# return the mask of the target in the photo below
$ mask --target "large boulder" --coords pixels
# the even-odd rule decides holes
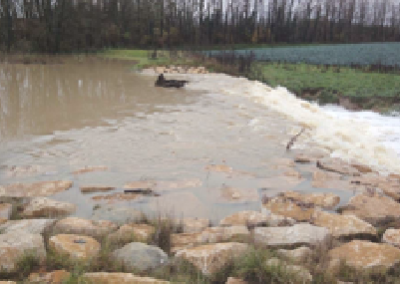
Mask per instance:
[[[361,219],[366,221],[376,226],[387,223],[388,221],[399,220],[400,218],[400,204],[394,200],[388,197],[375,193],[364,193],[355,196],[351,198],[348,204],[341,209],[342,214],[347,215],[355,215]]]
[[[12,204],[6,203],[0,203],[0,219],[10,219],[12,212],[12,208],[13,208]]]
[[[56,221],[55,219],[25,219],[23,220],[11,220],[2,225],[0,225],[0,231],[7,233],[9,232],[18,231],[23,231],[32,234],[42,234],[49,230],[53,226]]]
[[[42,217],[55,217],[68,215],[73,213],[76,209],[76,205],[70,203],[57,201],[44,197],[38,197],[32,199],[27,205],[22,212],[22,216],[29,218]]]
[[[278,196],[270,199],[265,199],[263,205],[265,209],[274,214],[280,215],[286,217],[291,218],[297,221],[309,221],[315,210],[314,205],[312,204],[294,200],[290,198],[287,198],[283,196]]]
[[[133,208],[108,205],[106,205],[94,210],[91,219],[94,220],[107,220],[119,224],[124,224],[130,222],[134,222],[139,219],[143,217],[143,213]]]
[[[347,238],[364,236],[365,237],[376,237],[377,231],[372,225],[364,221],[353,215],[341,215],[317,210],[313,215],[312,221],[314,225],[327,228],[329,230],[333,237],[340,238]]]
[[[396,266],[400,261],[400,249],[399,249],[387,244],[380,244],[367,241],[353,240],[329,251],[329,256],[334,263],[339,263],[344,260],[346,264],[357,269],[381,269],[385,270]]]
[[[36,258],[41,261],[45,260],[46,256],[46,252],[43,237],[39,234],[31,234],[24,231],[12,231],[4,234],[0,234],[0,271],[8,272],[12,272],[16,270],[18,262],[26,255],[30,254]]]
[[[94,273],[85,273],[83,278],[89,281],[89,283],[104,284],[126,284],[130,283],[135,284],[169,284],[170,282],[147,277],[136,276],[130,273],[115,273],[99,272]]]
[[[168,255],[164,251],[157,247],[138,242],[133,242],[135,243],[130,243],[121,248],[114,251],[111,256],[115,261],[120,263],[124,265],[127,269],[138,271],[145,271],[152,270],[158,268],[167,264],[169,260]]]
[[[62,255],[67,255],[70,259],[75,260],[87,260],[92,259],[97,257],[100,251],[101,247],[99,243],[94,239],[90,237],[86,236],[82,236],[71,234],[58,234],[60,235],[52,236],[49,240],[49,246],[53,249],[55,253]]]
[[[292,199],[306,204],[313,204],[319,207],[321,207],[327,209],[331,209],[338,205],[340,201],[340,197],[334,194],[330,193],[301,193],[294,191],[286,191],[288,192],[283,192],[282,195],[286,198]]]
[[[106,221],[97,221],[79,218],[77,217],[68,217],[57,222],[54,227],[54,231],[57,233],[85,235],[95,237],[103,237],[117,230],[118,226],[112,222]]]
[[[176,254],[176,259],[184,259],[190,262],[196,267],[204,274],[209,275],[214,273],[218,271],[222,268],[233,259],[240,257],[244,255],[248,249],[248,245],[246,244],[232,242],[230,243],[221,243],[204,245],[192,248],[185,249],[180,251]]]
[[[0,188],[0,196],[17,197],[44,197],[48,196],[64,191],[68,189],[72,186],[72,181],[42,181],[44,182],[29,183],[31,184],[25,183],[18,183],[5,186]]]
[[[395,229],[391,228],[386,230],[382,238],[382,241],[391,245],[398,247],[400,247],[400,231],[399,229]]]
[[[326,241],[331,235],[328,229],[321,227],[319,227],[304,223],[300,223],[290,227],[258,227],[254,229],[254,239],[256,243],[262,244],[272,248],[277,247],[295,247],[305,245],[315,245],[322,242]]]

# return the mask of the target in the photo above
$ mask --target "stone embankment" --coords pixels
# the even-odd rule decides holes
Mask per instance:
[[[113,247],[108,253],[109,260],[139,274],[126,273],[87,271],[80,276],[93,283],[171,283],[165,280],[152,278],[152,271],[182,261],[190,262],[197,271],[207,276],[217,273],[233,260],[241,258],[253,248],[274,250],[279,258],[271,258],[264,263],[265,267],[279,266],[300,279],[302,283],[310,283],[314,277],[309,262],[314,254],[326,255],[325,273],[338,276],[343,263],[354,269],[365,271],[376,269],[387,271],[400,265],[400,205],[399,201],[400,177],[396,175],[383,176],[364,165],[346,163],[337,159],[331,159],[303,154],[280,164],[294,172],[296,164],[313,169],[312,184],[317,184],[319,189],[327,188],[324,192],[305,192],[285,191],[273,196],[265,196],[260,200],[261,208],[257,211],[241,211],[223,218],[217,226],[211,226],[210,220],[191,218],[158,220],[150,223],[137,209],[120,206],[104,205],[94,209],[92,217],[88,219],[68,216],[76,211],[75,205],[53,200],[48,197],[71,187],[72,181],[53,181],[28,184],[13,184],[0,187],[0,270],[9,273],[15,272],[19,267],[18,262],[29,253],[43,263],[50,254],[56,254],[73,261],[83,261],[90,262],[100,257],[106,248]],[[125,189],[134,190],[146,188],[143,192],[137,191],[138,195],[184,187],[197,186],[202,182],[194,179],[178,182],[137,181],[126,185]],[[61,283],[70,276],[70,271],[45,271],[30,274],[29,278],[32,283]],[[328,192],[331,187],[355,194],[346,204],[336,195]],[[210,165],[207,170],[234,173],[233,169],[227,166]],[[82,192],[112,191],[113,187],[94,186],[85,188]],[[243,280],[226,274],[226,283],[247,283]],[[162,227],[164,223],[175,224],[175,228],[162,235]],[[167,245],[158,247],[153,240],[163,238]],[[12,214],[18,206],[18,218]],[[21,200],[18,205],[9,200]],[[297,173],[296,180],[301,180],[301,174]],[[287,178],[294,178],[292,173]]]

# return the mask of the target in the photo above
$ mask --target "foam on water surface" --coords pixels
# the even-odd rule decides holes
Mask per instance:
[[[338,157],[348,161],[357,162],[368,165],[382,173],[400,173],[400,118],[383,116],[372,112],[350,112],[338,107],[321,107],[315,103],[310,103],[298,98],[284,87],[272,88],[260,82],[250,80],[243,78],[238,78],[222,74],[211,74],[207,75],[189,75],[191,84],[187,85],[189,89],[221,93],[232,96],[244,96],[270,109],[274,110],[299,123],[300,127],[306,127],[308,138],[330,151],[332,157]],[[252,124],[256,123],[255,119]]]

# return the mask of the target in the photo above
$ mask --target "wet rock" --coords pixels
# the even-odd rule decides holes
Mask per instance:
[[[312,254],[312,250],[310,248],[304,246],[291,250],[281,249],[277,250],[277,253],[280,255],[290,259],[295,262],[300,263],[306,261],[311,254]]]
[[[92,197],[93,200],[98,201],[103,201],[103,200],[107,201],[108,204],[120,201],[139,201],[143,196],[142,194],[128,193],[113,193],[115,194],[96,196]]]
[[[293,247],[305,245],[315,245],[328,239],[330,236],[329,230],[325,228],[319,227],[304,223],[300,223],[290,227],[258,227],[254,229],[254,238],[255,242],[261,244],[265,245],[269,247]]]
[[[248,249],[248,245],[246,244],[231,242],[233,243],[224,243],[212,244],[204,245],[192,248],[185,249],[180,251],[176,254],[176,258],[180,259],[184,259],[190,262],[196,267],[204,274],[209,275],[214,273],[218,271],[225,266],[228,262],[234,258],[240,257],[244,255]]]
[[[5,186],[0,188],[0,196],[17,197],[44,197],[48,196],[64,191],[68,189],[72,186],[72,181],[43,181],[45,182],[27,183],[18,183]]]
[[[91,219],[96,220],[107,220],[118,224],[122,224],[130,222],[133,222],[143,217],[143,214],[139,211],[133,208],[108,205],[104,205],[106,206],[102,206],[99,208],[94,210]]]
[[[137,242],[147,242],[148,239],[153,235],[155,231],[155,227],[145,224],[125,224],[127,225],[122,225],[116,232],[112,233],[108,236],[108,240],[113,243],[127,243],[136,241]]]
[[[108,167],[104,166],[95,166],[91,167],[85,167],[72,172],[72,174],[77,175],[84,174],[92,172],[100,171],[104,171],[108,170]]]
[[[0,270],[6,272],[11,272],[17,270],[17,264],[21,258],[28,254],[31,254],[41,261],[45,260],[46,254],[43,238],[40,234],[30,234],[25,232],[17,231],[14,231],[6,233],[0,234]]]
[[[12,208],[13,208],[12,204],[6,203],[0,203],[0,219],[10,219],[12,212]]]
[[[115,189],[115,187],[107,186],[97,186],[94,185],[90,186],[81,186],[80,189],[82,193],[88,193],[99,192],[103,192],[110,191]]]
[[[356,176],[360,175],[360,172],[355,168],[354,168],[350,165],[339,159],[321,159],[317,161],[317,167],[318,167],[323,170],[340,174],[351,176]]]
[[[54,229],[55,232],[61,234],[74,234],[91,236],[97,238],[105,236],[117,230],[118,226],[110,221],[103,221],[89,220],[76,217],[70,217],[60,220],[55,224]]]
[[[61,284],[65,282],[70,276],[70,273],[65,270],[57,270],[52,272],[46,273],[31,273],[29,277],[29,283],[37,283],[44,284],[42,283],[51,284]]]
[[[329,251],[329,256],[333,262],[343,261],[347,264],[357,269],[371,269],[375,268],[384,269],[388,269],[396,265],[400,262],[400,249],[399,249],[387,244],[382,244],[374,243],[367,241],[353,240],[352,242],[346,243],[339,247],[333,249]]]
[[[351,179],[351,183],[355,188],[367,190],[372,190],[379,189],[383,191],[387,195],[398,201],[400,200],[400,183],[396,180],[389,177],[385,177],[374,173],[370,174],[366,174],[359,177],[355,177]]]
[[[169,284],[170,282],[147,277],[142,277],[136,276],[130,273],[113,273],[99,272],[94,273],[85,273],[83,277],[91,283],[102,284],[117,284],[121,283],[121,284],[125,283],[140,284]]]
[[[330,193],[310,193],[306,194],[293,191],[288,191],[283,193],[282,192],[283,197],[291,199],[307,204],[313,204],[320,207],[327,209],[331,209],[335,207],[340,201],[340,197],[334,194]]]
[[[368,193],[364,193],[355,196],[351,198],[347,206],[344,206],[341,210],[342,214],[347,215],[355,215],[361,219],[370,223],[376,226],[387,223],[389,221],[396,220],[400,220],[400,204],[388,197],[375,193],[370,194]]]
[[[126,245],[120,249],[115,250],[112,254],[112,258],[116,261],[121,263],[128,269],[139,271],[146,271],[155,269],[167,264],[169,260],[167,254],[159,248],[155,246],[151,246],[143,243],[138,242],[134,242]]]
[[[391,228],[386,230],[383,236],[382,241],[391,245],[398,247],[400,247],[400,231],[399,229],[395,229]]]
[[[271,213],[291,218],[297,221],[310,221],[311,217],[315,210],[314,205],[297,201],[289,198],[285,198],[284,196],[276,196],[278,197],[271,198],[264,201],[263,207],[271,212]]]
[[[330,172],[326,172],[319,170],[317,170],[313,172],[312,186],[316,188],[337,189],[352,189],[352,188],[348,181],[344,180],[341,175],[336,173]]]
[[[28,218],[37,217],[55,217],[68,215],[73,213],[76,209],[76,205],[70,203],[57,201],[48,198],[42,197],[39,197],[32,199],[24,209],[21,215]]]
[[[369,166],[357,163],[351,163],[351,166],[357,170],[361,173],[363,174],[368,173],[372,173],[373,171]]]
[[[237,225],[254,227],[259,226],[263,226],[267,224],[268,222],[268,218],[266,215],[256,211],[242,211],[231,215],[225,218],[220,221],[220,226],[235,226]]]
[[[220,196],[219,198],[222,202],[237,203],[257,202],[259,199],[258,193],[256,189],[247,189],[235,188],[226,186],[222,186],[220,189]]]
[[[318,210],[313,214],[312,219],[313,224],[318,226],[328,228],[333,237],[339,238],[343,238],[360,237],[360,236],[372,238],[376,237],[377,233],[376,229],[370,224],[364,221],[353,215],[342,215],[330,213]]]
[[[11,220],[0,226],[0,231],[7,233],[17,231],[21,231],[32,234],[42,234],[47,231],[53,226],[56,221],[55,219],[27,219],[25,220]]]
[[[292,265],[288,264],[284,261],[280,260],[276,258],[273,258],[266,261],[266,266],[280,267],[281,269],[294,276],[297,281],[301,281],[303,283],[309,283],[311,282],[313,278],[309,271],[304,267],[296,265]]]
[[[184,218],[180,223],[182,226],[183,232],[186,233],[193,233],[200,232],[209,227],[210,225],[210,221],[209,219],[193,218]]]
[[[248,284],[248,282],[247,282],[242,279],[231,277],[230,277],[226,280],[228,281],[224,284]]]
[[[300,154],[296,155],[294,162],[295,161],[296,163],[305,164],[316,162],[316,158],[314,157],[303,154]]]
[[[50,248],[54,250],[55,253],[62,255],[67,255],[70,259],[77,260],[87,260],[92,259],[97,257],[99,253],[101,248],[100,244],[96,240],[92,238],[87,236],[83,236],[72,234],[58,234],[60,235],[52,236],[49,240],[49,244]]]

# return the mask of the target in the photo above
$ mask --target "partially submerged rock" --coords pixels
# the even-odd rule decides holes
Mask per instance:
[[[313,245],[326,241],[331,235],[328,229],[321,227],[319,227],[304,223],[300,223],[290,227],[258,227],[254,229],[254,239],[256,243],[262,244],[272,248],[277,247],[296,247],[304,245],[308,246]]]
[[[0,219],[10,219],[12,213],[13,205],[9,203],[0,203]]]
[[[28,218],[39,217],[55,217],[69,215],[76,211],[76,205],[70,203],[58,201],[43,197],[38,197],[33,199],[32,199],[24,209],[21,215]]]
[[[143,196],[142,194],[128,193],[112,193],[114,194],[105,195],[101,195],[92,197],[93,200],[98,201],[107,201],[107,203],[111,203],[119,201],[136,201],[140,200]]]
[[[311,217],[315,210],[314,205],[310,203],[306,203],[299,201],[294,200],[290,198],[286,198],[283,196],[279,196],[264,200],[263,207],[271,212],[271,213],[294,219],[297,221],[310,221]]]
[[[318,167],[323,170],[327,171],[341,174],[351,176],[355,176],[360,175],[360,172],[349,164],[339,159],[334,159],[328,158],[330,159],[321,159],[317,161],[317,167]]]
[[[104,171],[108,170],[108,167],[104,166],[89,166],[73,171],[72,174],[77,175],[84,174],[92,172],[100,171]]]
[[[21,231],[12,231],[4,234],[0,234],[0,270],[6,272],[14,272],[17,268],[17,263],[26,255],[30,254],[36,258],[41,261],[45,260],[46,256],[46,252],[44,244],[43,237],[39,234],[30,234],[26,232],[21,233]]]
[[[91,283],[102,284],[117,284],[121,283],[121,284],[125,283],[140,284],[169,284],[169,281],[158,280],[153,278],[136,276],[130,273],[116,273],[98,272],[93,273],[85,273],[83,277]]]
[[[93,213],[91,219],[96,220],[106,220],[119,224],[123,224],[129,222],[133,222],[143,217],[143,214],[139,211],[133,208],[117,206],[107,205],[103,205],[93,211]]]
[[[352,189],[352,188],[348,181],[344,179],[343,179],[342,175],[335,173],[331,172],[327,172],[320,170],[315,170],[313,173],[312,186],[316,188],[337,189]]]
[[[400,262],[400,249],[399,249],[387,244],[382,244],[374,243],[367,241],[354,240],[349,243],[346,243],[339,247],[333,249],[329,251],[329,257],[334,261],[345,261],[346,264],[353,267],[357,269],[381,269],[386,270],[395,266]]]
[[[320,207],[327,209],[331,209],[335,207],[340,201],[340,197],[334,194],[330,193],[301,193],[294,191],[288,191],[282,193],[283,197],[291,199],[307,204],[313,204]]]
[[[90,237],[72,234],[58,234],[60,235],[52,236],[49,240],[49,246],[55,253],[68,256],[72,260],[88,260],[98,257],[101,247],[99,243],[94,239]]]
[[[318,210],[313,214],[312,219],[313,224],[318,226],[328,228],[333,237],[340,238],[364,237],[371,238],[375,238],[377,235],[377,230],[370,224],[364,221],[353,215],[342,215],[330,213]]]
[[[361,219],[366,221],[376,226],[387,223],[387,222],[400,219],[400,204],[392,199],[388,197],[375,193],[364,193],[355,196],[351,198],[348,204],[341,209],[342,214],[347,215],[355,215]]]
[[[56,221],[55,219],[25,219],[23,220],[11,220],[0,226],[0,231],[7,233],[16,231],[29,233],[30,234],[42,234],[49,230],[53,226]]]
[[[92,185],[88,186],[81,186],[80,189],[82,193],[86,193],[101,192],[105,192],[110,191],[115,189],[115,187],[109,186],[105,186]]]
[[[167,254],[159,248],[155,246],[151,246],[143,243],[138,242],[134,242],[126,245],[120,249],[114,251],[111,256],[115,261],[120,263],[124,265],[127,269],[138,271],[147,271],[155,269],[165,265],[168,263],[169,259]]]
[[[219,195],[220,193],[219,199],[221,202],[236,203],[240,203],[257,202],[259,199],[258,193],[256,189],[251,189],[237,188],[226,186],[222,186],[219,190]]]
[[[118,226],[110,221],[100,221],[84,219],[76,217],[69,217],[64,219],[60,220],[55,224],[54,229],[55,232],[61,234],[70,234],[85,235],[95,237],[102,237],[107,235],[117,230]]]
[[[64,191],[68,189],[72,186],[72,181],[43,181],[45,182],[25,183],[18,183],[0,187],[0,196],[17,197],[43,197],[50,196],[57,193]]]
[[[267,225],[268,221],[268,217],[264,214],[260,212],[254,211],[241,211],[226,217],[220,221],[220,226],[233,226],[238,225],[254,227],[259,226],[263,226]]]
[[[234,258],[240,257],[244,255],[248,249],[248,245],[246,244],[231,242],[233,243],[224,243],[212,244],[204,245],[192,248],[185,249],[180,251],[176,254],[176,258],[178,259],[182,258],[192,263],[196,267],[204,274],[209,275],[214,273],[218,271],[225,266],[228,262]]]

